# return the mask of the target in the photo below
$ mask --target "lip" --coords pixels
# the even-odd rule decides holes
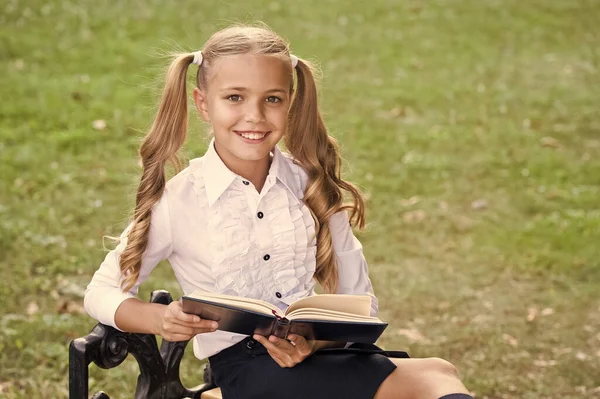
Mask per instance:
[[[258,144],[264,142],[271,132],[269,131],[262,131],[246,130],[242,131],[234,130],[234,133],[241,139],[245,142],[249,144]],[[242,133],[247,134],[265,134],[262,138],[258,140],[248,139],[241,136]]]

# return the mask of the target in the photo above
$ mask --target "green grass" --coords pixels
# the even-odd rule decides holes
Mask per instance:
[[[296,55],[319,61],[323,72],[321,107],[331,131],[343,143],[346,176],[359,184],[368,195],[368,228],[360,234],[380,303],[381,317],[391,323],[380,343],[387,348],[407,349],[414,357],[441,356],[453,362],[477,398],[567,398],[600,397],[600,205],[600,122],[596,113],[600,99],[599,0],[371,1],[331,1],[141,2],[8,0],[0,13],[0,140],[0,299],[0,398],[67,397],[68,341],[86,334],[95,323],[80,311],[80,293],[103,258],[102,235],[118,235],[127,221],[138,176],[136,153],[140,135],[150,124],[165,64],[160,55],[177,45],[194,51],[213,31],[232,22],[263,20],[289,40]],[[137,371],[134,361],[109,372],[91,367],[92,387],[112,393],[133,392]],[[187,156],[201,156],[207,143],[201,124],[193,113]],[[180,293],[166,264],[143,288],[143,296],[157,287]],[[201,380],[199,363],[188,352],[183,365],[184,382],[193,385]],[[93,129],[94,120],[106,120],[105,130]]]

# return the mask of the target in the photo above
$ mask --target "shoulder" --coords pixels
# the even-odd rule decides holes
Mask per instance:
[[[176,191],[180,189],[184,188],[192,184],[196,184],[203,185],[204,181],[203,172],[202,174],[203,166],[203,157],[190,160],[189,165],[167,181],[166,185],[166,189],[170,191]]]
[[[204,187],[204,177],[202,171],[202,158],[191,159],[188,166],[167,181],[161,202],[167,201],[172,205],[170,207],[184,205],[186,202],[195,200],[197,194],[203,191]]]
[[[295,178],[301,192],[304,193],[306,189],[308,182],[309,178],[308,173],[304,167],[290,154],[282,151],[282,158],[285,164]]]

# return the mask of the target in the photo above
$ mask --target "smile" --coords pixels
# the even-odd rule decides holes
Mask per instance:
[[[236,134],[245,139],[252,142],[260,142],[264,140],[265,138],[270,132],[245,131],[234,131]]]

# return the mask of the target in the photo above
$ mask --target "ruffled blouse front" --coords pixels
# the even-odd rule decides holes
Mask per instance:
[[[210,209],[206,217],[208,243],[207,248],[211,255],[210,265],[215,285],[211,290],[220,293],[264,300],[274,303],[284,302],[279,305],[282,309],[295,300],[310,295],[315,285],[313,280],[316,264],[316,248],[315,223],[307,207],[283,184],[268,184],[275,178],[268,179],[260,196],[251,183],[245,184],[243,178],[235,178],[231,185],[210,206],[205,188],[206,183],[200,171],[204,169],[201,165],[193,165],[190,175],[190,180],[198,196],[199,205]],[[254,195],[259,198],[258,210],[251,209],[248,196]],[[297,170],[290,169],[294,183],[300,184],[299,167],[293,166]],[[271,172],[279,170],[282,154],[277,154]],[[256,216],[261,211],[261,217]]]
[[[167,258],[185,295],[197,290],[254,298],[269,302],[284,310],[295,300],[314,294],[316,259],[315,223],[308,208],[303,201],[307,178],[305,171],[288,156],[280,152],[276,146],[273,150],[273,160],[265,183],[260,194],[251,183],[228,169],[217,154],[212,141],[204,157],[192,160],[187,168],[169,181],[162,197],[153,208],[147,249],[143,256],[138,282],[129,292],[123,293],[120,288],[119,257],[127,243],[128,228],[122,233],[120,244],[108,254],[87,288],[84,304],[89,314],[101,322],[116,327],[114,316],[122,301],[135,296],[139,286],[162,260]],[[369,294],[372,298],[372,315],[377,313],[377,300],[373,292],[360,242],[353,236],[345,211],[332,216],[329,222],[339,275],[338,293],[351,294]],[[243,335],[220,331],[196,335],[194,342],[195,355],[201,360],[243,339]]]

